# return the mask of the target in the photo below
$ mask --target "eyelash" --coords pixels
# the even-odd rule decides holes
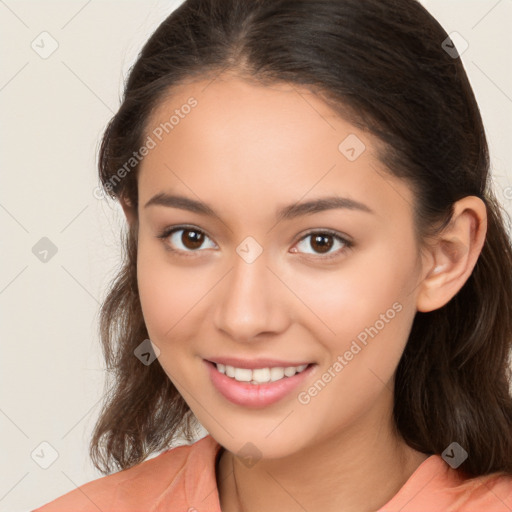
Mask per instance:
[[[296,242],[299,243],[314,234],[326,235],[331,236],[344,245],[344,247],[333,253],[326,256],[319,253],[315,256],[306,252],[306,257],[311,257],[315,259],[328,260],[338,257],[347,250],[353,247],[353,242],[340,235],[339,233],[329,229],[315,230],[311,230],[306,233]],[[167,228],[156,237],[162,240],[166,249],[167,250],[184,257],[195,257],[193,253],[201,252],[201,249],[184,251],[180,249],[174,249],[167,243],[166,239],[176,232],[188,230],[196,232],[210,238],[203,230],[191,225],[180,225]]]

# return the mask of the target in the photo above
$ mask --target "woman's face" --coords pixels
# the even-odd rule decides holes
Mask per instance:
[[[263,87],[229,77],[181,86],[156,110],[146,132],[148,151],[141,164],[139,178],[138,284],[144,317],[151,340],[160,349],[159,362],[203,426],[224,446],[234,453],[251,442],[259,456],[274,458],[288,455],[331,437],[374,429],[391,417],[393,378],[416,312],[417,285],[423,272],[414,233],[412,192],[404,182],[389,176],[375,156],[375,139],[338,117],[314,94],[286,85]],[[279,367],[296,367],[303,371],[290,378]],[[237,368],[225,376],[212,361]]]

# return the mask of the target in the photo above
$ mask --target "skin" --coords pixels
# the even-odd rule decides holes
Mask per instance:
[[[158,107],[149,123],[147,135],[193,95],[199,103],[141,162],[138,179],[139,202],[137,211],[123,202],[128,222],[138,221],[138,280],[141,303],[150,338],[160,351],[159,362],[203,426],[224,448],[216,469],[222,511],[373,511],[392,498],[427,456],[408,447],[392,428],[393,378],[416,312],[438,309],[457,293],[471,273],[485,238],[485,206],[478,197],[466,197],[457,203],[452,224],[424,248],[416,240],[413,218],[414,195],[406,182],[390,176],[376,157],[377,140],[334,114],[317,96],[289,85],[259,86],[227,73],[214,80],[202,80],[177,87]],[[318,364],[305,385],[271,406],[255,410],[230,403],[212,386],[203,360],[217,356],[266,357]],[[360,332],[372,325],[397,302],[402,308],[307,405],[298,401],[297,392],[306,390],[347,350]],[[274,212],[282,206],[333,195],[350,198],[366,205],[372,212],[350,209],[332,209],[277,222]],[[209,204],[217,214],[211,217],[178,208],[145,204],[158,193],[179,194]],[[166,239],[157,238],[164,229],[187,223],[206,235],[198,250],[183,244],[183,230]],[[367,147],[356,160],[350,162],[337,146],[350,134],[355,134]],[[354,242],[351,248],[331,237],[326,255],[306,232],[321,232],[327,228]],[[249,265],[235,250],[250,235],[264,251]],[[250,441],[256,464],[247,466],[239,452]]]

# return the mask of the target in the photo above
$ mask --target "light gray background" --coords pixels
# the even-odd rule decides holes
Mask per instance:
[[[88,442],[98,412],[103,386],[103,365],[97,334],[98,307],[119,263],[119,233],[123,220],[119,206],[95,197],[97,148],[103,128],[118,107],[124,79],[141,46],[160,22],[182,1],[26,1],[0,0],[0,26],[2,57],[0,68],[1,148],[0,228],[1,232],[0,303],[1,354],[0,385],[0,511],[18,512],[33,509],[99,476],[88,459]],[[427,0],[423,2],[449,33],[456,30],[470,44],[462,57],[480,105],[489,139],[497,195],[512,214],[512,122],[512,72],[510,68],[512,0]],[[59,251],[42,263],[31,250],[42,237],[48,237]],[[39,443],[48,442],[59,456],[47,470],[39,466],[51,461],[52,449]],[[38,54],[50,51],[53,38],[59,47],[45,59]],[[46,30],[51,36],[40,36]]]

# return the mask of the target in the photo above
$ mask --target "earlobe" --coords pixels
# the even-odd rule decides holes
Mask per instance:
[[[455,296],[463,286],[473,271],[483,246],[487,229],[487,220],[485,203],[479,198],[475,196],[468,196],[455,203],[451,222],[437,237],[429,249],[429,257],[430,267],[426,271],[426,275],[420,284],[417,299],[417,311],[428,312],[441,308]]]

